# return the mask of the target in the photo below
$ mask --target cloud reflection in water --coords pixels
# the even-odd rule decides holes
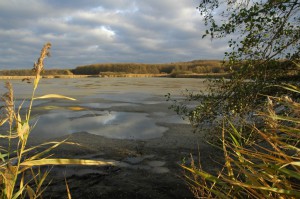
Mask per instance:
[[[144,113],[119,112],[97,111],[92,112],[86,111],[64,111],[56,110],[39,117],[36,127],[32,130],[32,136],[38,136],[42,138],[52,138],[70,134],[76,132],[82,132],[82,131],[97,135],[103,136],[108,138],[123,139],[136,139],[140,140],[160,137],[168,128],[157,125],[154,120],[148,117],[148,114]]]

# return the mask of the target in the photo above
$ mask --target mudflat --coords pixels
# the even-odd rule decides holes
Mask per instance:
[[[41,83],[39,95],[50,93],[64,94],[78,99],[74,101],[66,101],[57,99],[36,101],[33,112],[37,123],[30,136],[29,144],[33,145],[52,140],[62,140],[68,138],[68,142],[74,142],[78,145],[63,145],[51,152],[54,157],[67,158],[75,158],[100,160],[108,163],[104,166],[58,166],[51,168],[51,172],[48,178],[51,182],[44,193],[44,198],[68,198],[65,183],[66,178],[73,198],[194,198],[184,180],[184,174],[180,164],[189,164],[192,156],[197,164],[200,154],[203,167],[208,170],[213,169],[217,163],[212,160],[217,159],[219,155],[216,150],[205,142],[205,131],[195,133],[187,120],[183,120],[172,111],[168,109],[170,102],[166,102],[164,94],[173,93],[174,97],[180,99],[180,93],[186,88],[193,90],[205,88],[203,80],[191,79],[179,79],[181,80],[154,78],[134,78],[130,80],[119,78],[102,81],[95,79],[61,79],[57,81],[47,80]],[[16,82],[17,103],[21,103],[23,97],[26,98],[30,85],[26,85]],[[26,101],[23,105],[26,111]],[[51,167],[44,167],[41,169],[48,169]]]

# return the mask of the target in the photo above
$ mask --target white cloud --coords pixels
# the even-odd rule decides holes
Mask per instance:
[[[196,59],[208,59],[223,58],[223,51],[227,49],[226,42],[222,41],[212,42],[208,39],[200,39],[205,29],[202,19],[196,9],[198,2],[194,1],[148,0],[140,1],[118,0],[114,1],[108,0],[101,1],[91,0],[82,1],[78,0],[30,0],[26,1],[20,0],[0,0],[0,69],[15,67],[20,68],[26,67],[35,61],[43,44],[48,41],[52,43],[52,58],[48,60],[49,67],[64,67],[73,68],[78,65],[99,62],[148,62],[155,63],[185,61]]]

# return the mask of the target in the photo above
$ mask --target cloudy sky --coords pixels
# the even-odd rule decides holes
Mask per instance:
[[[46,68],[73,68],[79,65],[110,62],[126,62],[161,63],[193,60],[198,59],[222,59],[227,46],[225,40],[219,40],[201,39],[205,29],[202,18],[195,8],[198,6],[199,0],[184,0],[178,1],[168,0],[53,0],[0,0],[0,69],[30,68],[39,55],[40,50],[45,42],[52,42],[52,47],[51,51],[52,57],[46,61]]]

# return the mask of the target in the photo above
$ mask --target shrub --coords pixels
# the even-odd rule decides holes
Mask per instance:
[[[172,77],[177,77],[181,75],[193,74],[192,73],[192,71],[185,71],[177,70],[173,70],[171,74],[169,75]]]
[[[224,120],[224,124],[229,124],[230,128],[223,128],[222,135],[222,150],[224,154],[224,167],[216,174],[209,173],[201,168],[201,163],[198,167],[193,161],[191,165],[182,165],[186,173],[186,180],[194,194],[196,198],[293,198],[300,198],[300,130],[300,103],[287,96],[281,97],[269,97],[267,97],[266,111],[259,114],[264,118],[264,124],[261,128],[254,126],[250,127],[257,138],[255,142],[250,142],[248,138],[243,136],[243,133],[236,129],[233,124],[229,121]],[[300,93],[300,88],[288,85],[284,88],[296,93]]]

